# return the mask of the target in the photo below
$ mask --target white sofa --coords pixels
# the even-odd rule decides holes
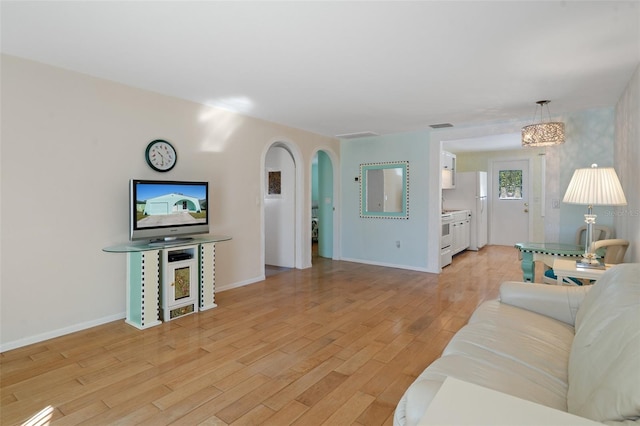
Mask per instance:
[[[407,390],[399,402],[394,415],[394,425],[400,426],[417,424],[445,379],[449,376],[606,424],[640,424],[640,263],[619,265],[609,270],[592,286],[576,287],[510,282],[501,284],[499,300],[485,302],[477,308],[466,325],[454,336],[439,358],[426,368]]]

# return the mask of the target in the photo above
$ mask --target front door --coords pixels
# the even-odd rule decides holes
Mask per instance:
[[[530,201],[529,160],[494,160],[492,164],[492,169],[490,178],[491,194],[491,224],[490,231],[491,235],[490,244],[512,246],[519,242],[526,242],[530,240]]]

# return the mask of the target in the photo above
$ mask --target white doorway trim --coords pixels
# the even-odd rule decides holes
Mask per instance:
[[[489,205],[493,205],[494,196],[495,197],[499,196],[495,192],[494,187],[495,177],[494,173],[495,169],[494,163],[500,162],[519,161],[527,162],[528,176],[527,189],[529,196],[528,230],[528,241],[532,241],[533,237],[533,212],[532,203],[534,199],[533,194],[533,173],[531,158],[506,157],[502,158],[490,159],[488,163],[488,176],[487,191],[488,199],[492,201]],[[488,212],[489,236],[489,244],[494,244],[493,225],[493,210],[491,207]]]
[[[308,251],[309,260],[311,255],[311,249],[308,244],[303,244],[303,238],[306,234],[310,239],[310,218],[307,218],[309,231],[305,234],[300,224],[306,223],[303,217],[304,184],[303,186],[303,163],[301,152],[295,143],[287,140],[275,139],[268,143],[263,150],[261,157],[261,163],[260,190],[261,198],[257,203],[260,209],[261,251],[261,264],[263,268],[265,264],[265,208],[264,201],[266,193],[266,159],[268,150],[273,147],[280,147],[286,149],[291,155],[293,159],[295,170],[295,197],[294,230],[295,257],[294,262],[295,268],[300,269],[304,269],[305,250]]]

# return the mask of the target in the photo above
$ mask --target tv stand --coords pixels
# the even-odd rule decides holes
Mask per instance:
[[[104,252],[127,253],[127,283],[126,316],[125,322],[139,329],[145,329],[184,315],[215,308],[215,243],[230,240],[228,236],[205,236],[192,238],[159,242],[129,243],[103,248]],[[189,281],[189,288],[183,287],[182,292],[176,292],[175,287],[176,278]]]
[[[167,237],[161,239],[151,240],[147,245],[150,247],[164,247],[176,245],[180,245],[194,242],[192,237],[182,237],[178,238],[174,237]]]

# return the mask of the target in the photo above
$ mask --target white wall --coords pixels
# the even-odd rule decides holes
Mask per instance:
[[[628,202],[627,206],[609,210],[614,216],[614,221],[618,237],[631,241],[625,260],[629,262],[640,262],[640,118],[640,66],[639,66],[620,99],[616,107],[616,117],[615,130],[616,134],[615,151],[615,166]]]
[[[309,177],[312,154],[320,147],[338,152],[337,140],[170,97],[164,96],[57,68],[3,55],[1,65],[2,102],[1,213],[0,349],[5,350],[124,317],[125,299],[125,256],[102,252],[103,247],[127,241],[128,179],[136,178],[208,180],[210,184],[212,233],[231,235],[233,240],[218,244],[216,252],[216,288],[220,290],[257,281],[264,276],[262,165],[267,147],[277,141],[286,141],[297,146],[303,160],[300,166],[310,169],[301,174],[305,206],[311,206]],[[168,139],[178,150],[178,164],[172,171],[164,174],[152,171],[145,163],[144,152],[148,142],[157,138]],[[310,214],[300,216],[310,239]],[[310,265],[311,248],[307,244],[300,249]]]

